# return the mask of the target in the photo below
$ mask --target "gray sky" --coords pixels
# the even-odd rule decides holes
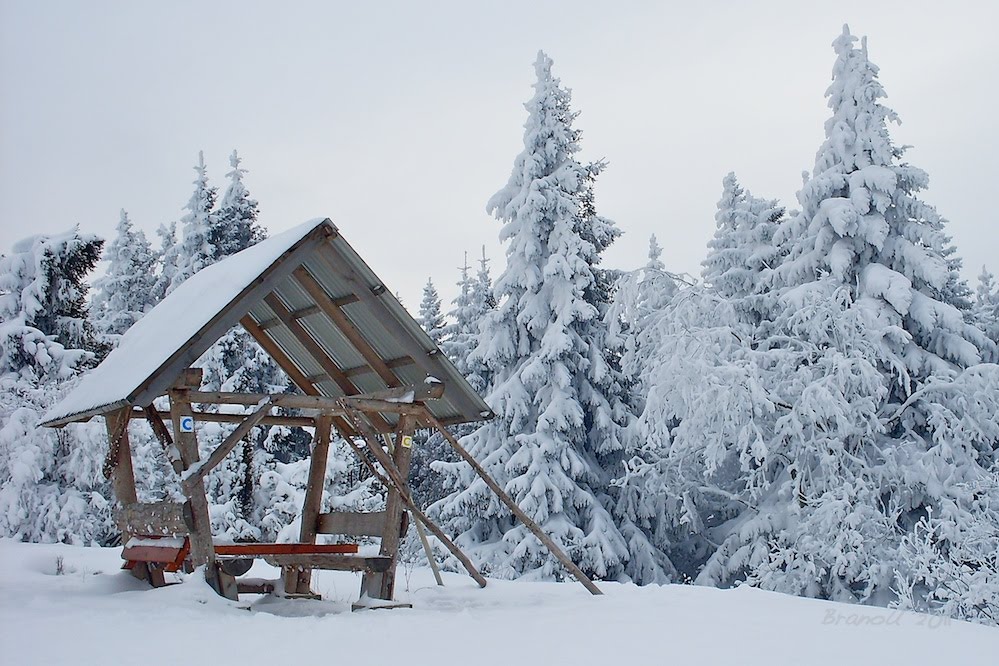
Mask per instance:
[[[999,2],[742,2],[666,3],[526,2],[275,3],[253,2],[48,2],[0,0],[0,249],[29,234],[62,231],[73,224],[108,237],[123,206],[149,235],[161,223],[179,219],[191,192],[197,152],[203,148],[212,183],[224,188],[230,150],[237,148],[244,159],[250,193],[260,201],[261,221],[273,234],[315,216],[328,216],[413,312],[428,275],[450,300],[464,250],[474,256],[485,243],[496,276],[505,260],[497,240],[499,224],[484,213],[486,200],[506,182],[520,143],[536,52],[541,47],[555,60],[555,72],[573,91],[585,159],[607,158],[610,166],[597,184],[598,208],[626,233],[607,253],[606,266],[633,269],[644,262],[649,234],[657,233],[671,269],[696,273],[714,227],[713,214],[724,174],[735,169],[745,187],[793,207],[802,169],[811,169],[827,115],[824,96],[834,58],[830,45],[845,21],[868,41],[891,105],[905,122],[892,132],[897,143],[914,145],[907,158],[932,177],[925,199],[946,217],[969,279],[985,264],[999,271],[999,220],[991,203],[996,185],[999,132],[994,123],[999,75]]]

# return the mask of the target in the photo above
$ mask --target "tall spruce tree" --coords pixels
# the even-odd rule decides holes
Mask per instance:
[[[211,241],[217,222],[215,208],[217,189],[209,184],[202,151],[198,154],[198,163],[194,168],[198,177],[193,182],[195,188],[185,208],[188,212],[181,219],[183,237],[179,245],[170,285],[166,288],[166,293],[170,293],[189,277],[206,266],[215,262],[220,256]]]
[[[168,224],[162,224],[157,228],[156,233],[160,240],[160,246],[156,253],[156,273],[153,291],[154,302],[158,302],[164,298],[172,283],[177,270],[180,248],[177,242],[176,221]]]
[[[978,277],[978,283],[976,288],[974,306],[974,317],[979,326],[988,337],[999,347],[999,288],[992,273],[984,265]],[[992,361],[999,364],[999,351],[993,353]]]
[[[423,296],[419,308],[418,320],[421,326],[435,344],[440,346],[445,333],[445,321],[442,311],[442,301],[432,281],[429,277],[423,291]]]
[[[702,277],[720,297],[732,301],[740,311],[758,323],[769,314],[770,305],[763,302],[769,300],[767,286],[769,277],[779,260],[779,250],[773,242],[774,234],[783,217],[784,209],[774,200],[760,199],[741,187],[734,173],[729,173],[723,180],[723,194],[717,205],[715,236],[708,243],[709,252],[703,264]]]
[[[92,364],[98,344],[87,316],[87,275],[99,261],[103,240],[75,229],[61,235],[29,237],[15,244],[11,253],[0,258],[0,534],[24,540],[106,544],[113,532],[105,482],[101,475],[102,449],[89,423],[64,432],[38,428],[39,417],[53,404],[81,370]]]
[[[208,240],[212,247],[214,260],[218,260],[255,244],[267,236],[258,223],[258,202],[251,198],[243,180],[243,175],[248,172],[240,166],[242,161],[234,149],[229,159],[232,169],[227,175],[229,184],[220,201],[218,210],[213,218]]]
[[[999,442],[999,367],[979,364],[993,344],[965,319],[964,286],[939,213],[916,196],[928,183],[926,173],[902,161],[904,150],[892,144],[887,125],[898,117],[879,101],[885,96],[865,47],[846,28],[833,44],[837,57],[827,95],[832,114],[812,172],[797,195],[801,208],[774,236],[789,249],[772,278],[780,298],[769,336],[750,348],[739,342],[710,375],[738,377],[744,410],[728,409],[721,423],[744,433],[749,444],[739,458],[741,473],[730,481],[716,449],[709,448],[700,456],[704,480],[720,496],[738,497],[753,509],[740,509],[730,522],[706,531],[719,546],[698,576],[702,583],[723,584],[742,578],[773,590],[852,601],[886,600],[900,584],[915,590],[931,581],[921,576],[914,549],[900,549],[901,538],[929,531],[941,553],[960,549],[982,534],[980,503],[996,502],[995,451]],[[696,457],[698,444],[676,441],[696,410],[686,412],[672,435],[671,451],[686,450]],[[933,606],[932,593],[921,602]],[[718,515],[713,508],[699,515]]]
[[[496,308],[487,315],[473,359],[481,358],[493,375],[487,400],[498,416],[464,440],[474,455],[529,515],[560,543],[583,570],[598,577],[624,577],[629,560],[628,543],[608,510],[607,473],[600,463],[621,449],[617,433],[628,416],[619,396],[604,391],[615,384],[600,340],[605,333],[596,299],[604,297],[596,267],[600,253],[618,233],[611,222],[595,214],[592,204],[592,184],[599,167],[585,166],[576,159],[580,132],[572,127],[576,114],[570,107],[570,94],[551,73],[552,59],[540,52],[536,64],[535,96],[528,102],[523,151],[516,159],[509,182],[489,201],[488,208],[503,224],[500,237],[507,245],[507,267],[495,283]],[[435,506],[464,543],[475,551],[483,567],[495,575],[562,576],[561,566],[507,511],[465,465],[442,466],[453,493]]]
[[[115,238],[105,248],[104,259],[108,264],[106,273],[94,283],[94,295],[91,315],[98,332],[112,344],[149,309],[155,304],[156,279],[155,272],[156,256],[143,232],[134,228],[125,210],[121,210]]]

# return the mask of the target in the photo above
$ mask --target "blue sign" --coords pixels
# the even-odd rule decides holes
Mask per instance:
[[[194,416],[182,416],[179,421],[180,427],[180,432],[185,433],[194,433]]]

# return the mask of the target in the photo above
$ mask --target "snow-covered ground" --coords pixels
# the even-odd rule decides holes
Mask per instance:
[[[120,570],[119,550],[17,543],[0,539],[0,662],[11,665],[46,664],[216,664],[344,663],[349,664],[596,664],[789,664],[813,666],[827,664],[945,664],[952,666],[993,663],[999,653],[999,630],[935,617],[791,597],[747,588],[727,590],[688,586],[638,586],[602,583],[605,597],[594,598],[577,584],[493,581],[483,590],[464,576],[445,574],[446,587],[436,587],[429,570],[400,568],[401,594],[414,608],[351,613],[348,608],[359,590],[357,574],[319,572],[315,587],[325,601],[292,601],[246,595],[238,604],[220,598],[193,575],[183,584],[154,591]],[[273,578],[275,572],[259,562],[251,575]]]

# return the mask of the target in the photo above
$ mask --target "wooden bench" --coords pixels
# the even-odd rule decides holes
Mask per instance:
[[[166,585],[164,572],[175,572],[183,568],[190,551],[190,543],[187,537],[143,536],[133,536],[125,543],[121,556],[125,561],[121,569],[134,570],[140,566],[143,570],[139,578],[145,578],[154,588]]]

